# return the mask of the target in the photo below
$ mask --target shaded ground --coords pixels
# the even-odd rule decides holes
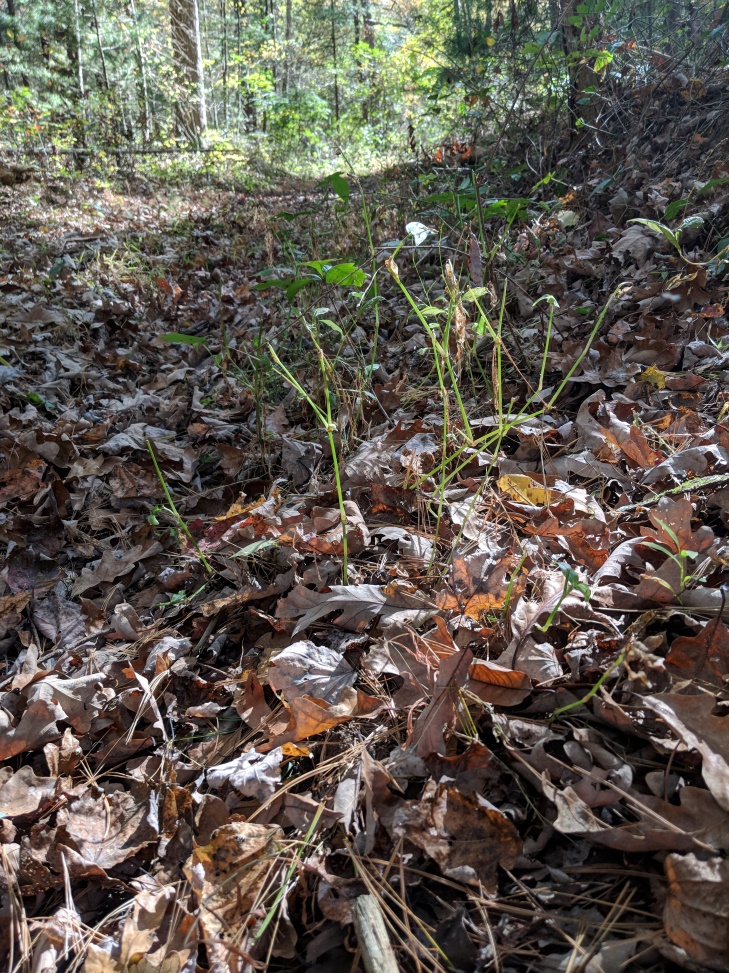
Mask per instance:
[[[728,956],[729,631],[724,624],[729,478],[727,267],[729,169],[688,147],[671,166],[649,160],[617,173],[595,160],[575,188],[522,199],[492,183],[476,205],[469,173],[398,173],[366,186],[367,220],[354,180],[348,203],[341,183],[254,195],[221,191],[33,182],[4,189],[0,256],[2,519],[0,810],[3,874],[0,944],[11,969],[100,971],[358,967],[351,901],[368,890],[378,895],[402,969],[520,970],[725,969]]]

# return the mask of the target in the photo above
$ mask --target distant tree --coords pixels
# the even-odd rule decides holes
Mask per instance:
[[[172,46],[176,78],[179,89],[179,95],[176,108],[178,124],[185,135],[198,139],[203,135],[207,128],[207,113],[199,10],[197,0],[169,0]]]

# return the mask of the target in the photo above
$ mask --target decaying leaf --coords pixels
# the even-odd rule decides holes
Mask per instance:
[[[282,849],[283,833],[279,827],[243,822],[236,822],[217,828],[208,844],[196,847],[184,868],[185,874],[192,887],[199,911],[199,925],[201,936],[206,941],[212,968],[220,973],[244,973],[248,958],[235,948],[240,929],[259,926],[265,914],[264,888],[275,889],[281,863],[278,857]]]
[[[692,960],[712,970],[725,970],[729,952],[729,864],[725,858],[714,857],[704,861],[694,854],[682,855],[668,855],[665,862],[667,889],[664,917],[666,930],[671,940]]]
[[[511,869],[521,850],[521,843],[516,828],[503,814],[474,798],[467,798],[454,788],[430,783],[419,801],[409,803],[395,812],[392,823],[393,832],[421,849],[439,865],[445,875],[472,884],[482,883],[488,892],[496,888],[496,871],[499,864]]]

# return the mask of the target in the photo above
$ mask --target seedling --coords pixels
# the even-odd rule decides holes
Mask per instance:
[[[590,587],[580,580],[579,576],[576,571],[564,563],[559,563],[557,566],[564,576],[565,580],[563,590],[556,604],[550,613],[545,623],[536,627],[540,632],[547,633],[566,598],[574,591],[579,591],[584,597],[586,602],[589,602],[591,595]]]
[[[663,554],[675,563],[679,572],[679,590],[675,591],[668,582],[654,575],[653,580],[667,588],[675,596],[679,595],[693,582],[705,582],[706,578],[690,571],[688,566],[688,562],[698,557],[699,552],[688,550],[683,548],[676,533],[663,521],[656,518],[655,522],[659,524],[675,545],[675,552],[659,542],[645,541],[644,546]]]

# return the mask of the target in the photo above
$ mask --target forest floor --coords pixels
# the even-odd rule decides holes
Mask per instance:
[[[725,969],[729,955],[729,630],[724,622],[729,564],[729,328],[726,314],[729,231],[729,166],[690,137],[672,157],[646,139],[619,170],[592,159],[579,180],[519,196],[491,184],[476,202],[471,172],[425,169],[257,192],[49,178],[0,189],[0,528],[5,546],[0,583],[0,855],[0,949],[10,970],[124,973],[305,969],[322,973],[361,969],[361,943],[352,926],[355,899],[375,895],[401,970],[583,971]]]

